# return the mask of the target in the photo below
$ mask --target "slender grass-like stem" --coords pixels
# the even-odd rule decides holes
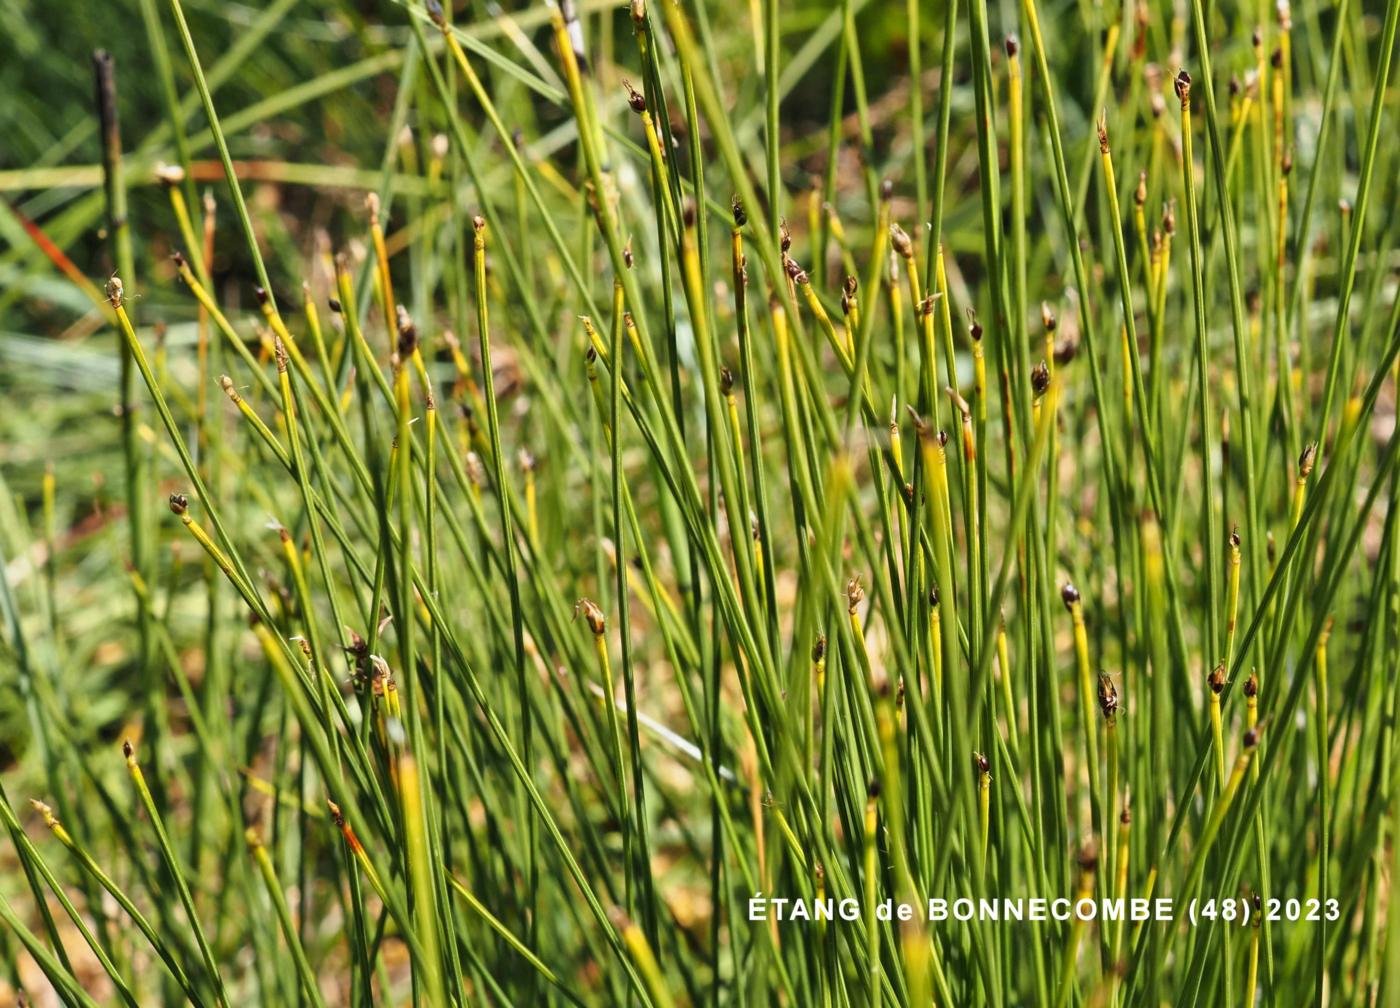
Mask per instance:
[[[1097,730],[1093,712],[1095,700],[1099,693],[1089,657],[1087,631],[1084,618],[1082,597],[1072,583],[1066,583],[1061,590],[1061,597],[1071,616],[1080,701],[1080,727],[1090,784],[1089,792],[1092,800],[1094,833],[1104,836],[1105,814],[1100,804],[1101,794]]]
[[[1330,748],[1328,722],[1328,643],[1333,629],[1330,619],[1323,627],[1314,649],[1313,664],[1315,676],[1315,738],[1318,786],[1317,891],[1318,899],[1325,902],[1333,891],[1330,879],[1331,865],[1331,846],[1330,817],[1332,797],[1329,779]],[[1323,1000],[1326,972],[1327,920],[1320,921],[1314,942],[1315,968],[1315,1000]]]
[[[77,842],[53,813],[51,808],[42,802],[31,799],[31,803],[43,818],[46,826],[77,860],[81,866],[113,899],[131,919],[191,1003],[197,1006],[207,1003],[187,977],[179,959],[166,941],[120,886],[107,874]]]
[[[1193,287],[1192,294],[1196,335],[1195,350],[1199,426],[1203,456],[1201,462],[1203,496],[1201,540],[1206,543],[1218,543],[1215,479],[1208,454],[1213,443],[1212,412],[1209,391],[1209,340],[1201,238],[1201,220],[1197,205],[1192,137],[1193,130],[1191,108],[1192,80],[1184,69],[1177,75],[1174,86],[1179,100],[1182,144],[1182,172]],[[1219,611],[1218,566],[1208,565],[1207,587],[1207,640],[1219,640],[1216,627]]]
[[[1057,1007],[1067,1004],[1074,984],[1078,951],[1086,924],[1077,914],[1071,922],[1061,964],[1061,968],[1054,1002]],[[1096,870],[1096,856],[1091,850],[1080,854],[1079,872],[1075,895],[1077,901],[1091,898],[1094,891]]]
[[[1226,757],[1225,753],[1221,709],[1221,695],[1225,686],[1226,665],[1222,663],[1213,669],[1208,680],[1209,700],[1209,713],[1212,741],[1215,757],[1217,787],[1223,789],[1226,783]]]
[[[264,880],[268,894],[275,908],[301,981],[301,991],[313,1005],[320,1006],[324,1004],[317,979],[307,959],[271,859],[258,832],[250,827],[246,833],[247,844]]]
[[[272,287],[237,176],[224,133],[213,103],[213,97],[184,14],[181,0],[169,0],[171,10],[209,125],[223,167],[226,180],[260,286],[271,294]]]
[[[429,1005],[435,1006],[448,1004],[443,978],[433,872],[426,817],[427,813],[425,795],[416,759],[406,747],[398,757],[397,772],[407,848],[406,855],[409,874],[412,881],[417,932],[423,944],[423,955],[417,962],[415,972],[421,974],[422,996]]]
[[[222,1005],[228,1004],[223,980],[203,928],[190,890],[140,766],[136,761],[133,748],[129,742],[123,742],[123,753],[128,771],[142,806],[148,816],[157,839],[161,855],[195,938],[206,973],[206,981],[212,985],[215,1003]]]
[[[131,279],[135,273],[119,112],[115,60],[108,51],[99,49],[92,54],[103,168],[103,185],[106,207],[106,224],[115,274]],[[119,340],[118,353],[120,364],[120,409],[130,557],[134,570],[148,582],[155,579],[151,541],[151,506],[142,488],[150,476],[149,453],[139,437],[140,416],[136,396],[138,376],[130,349]],[[152,619],[148,599],[138,596],[135,600],[140,665],[150,692],[154,692],[156,681]],[[152,722],[159,720],[153,709]]]
[[[871,780],[865,805],[863,839],[863,877],[865,907],[875,906],[878,889],[877,835],[879,822],[877,801],[881,790],[880,782]],[[867,1004],[872,1008],[878,1008],[880,1001],[880,929],[878,919],[874,913],[866,913],[865,918],[865,955],[869,970],[865,982]]]

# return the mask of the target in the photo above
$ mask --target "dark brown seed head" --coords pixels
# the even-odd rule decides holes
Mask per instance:
[[[185,258],[182,252],[176,249],[172,254],[171,258],[174,263],[177,270],[182,270],[185,268],[186,262]]]
[[[582,614],[588,624],[590,629],[595,636],[602,636],[606,628],[606,620],[602,609],[590,599],[580,597],[575,604],[575,617]]]
[[[1188,72],[1183,68],[1174,79],[1174,89],[1183,109],[1189,108],[1191,83],[1191,78]]]
[[[843,289],[846,296],[854,299],[857,295],[859,284],[857,277],[854,275],[847,275],[844,281]]]
[[[1071,582],[1067,582],[1062,586],[1061,593],[1061,597],[1064,604],[1068,607],[1072,607],[1080,603],[1081,597],[1077,588]]]
[[[1300,455],[1298,463],[1299,469],[1299,479],[1307,479],[1313,469],[1314,465],[1317,448],[1315,441],[1304,447]]]
[[[867,793],[870,800],[878,799],[881,792],[881,785],[878,779],[873,778],[868,782]]]
[[[414,322],[404,306],[398,304],[396,311],[398,330],[398,352],[400,357],[405,359],[411,356],[418,347],[419,341]]]
[[[1047,332],[1054,332],[1057,327],[1057,317],[1051,305],[1047,302],[1042,302],[1041,307],[1041,313],[1042,325]]]
[[[1214,667],[1209,676],[1208,683],[1211,692],[1217,696],[1223,693],[1227,680],[1227,671],[1224,661]]]
[[[734,383],[734,373],[727,367],[721,367],[720,374],[720,385],[722,394],[728,396],[732,391]]]
[[[269,295],[266,289],[257,285],[254,289],[255,298],[260,306],[266,306],[269,302]]]
[[[624,79],[622,83],[628,94],[628,103],[634,112],[639,114],[646,111],[646,101],[644,95],[635,89],[629,81]]]
[[[1049,387],[1051,379],[1050,373],[1046,362],[1042,360],[1032,369],[1031,376],[1032,389],[1037,398],[1043,395]]]
[[[177,515],[184,515],[188,509],[188,499],[184,494],[178,493],[172,493],[168,499],[170,510]]]
[[[732,217],[736,228],[743,228],[747,222],[747,215],[743,203],[737,194],[732,197],[731,204]]]
[[[975,314],[970,307],[967,311],[970,338],[975,342],[980,342],[983,334],[983,328],[977,319]]]
[[[1260,730],[1257,726],[1247,729],[1243,736],[1243,744],[1246,749],[1252,749],[1256,747],[1258,743]]]
[[[1112,719],[1119,710],[1119,698],[1117,690],[1110,676],[1101,672],[1098,677],[1097,693],[1099,706],[1105,719]]]
[[[328,306],[331,311],[336,314],[342,314],[342,303],[336,298],[333,297],[328,299]]]
[[[1251,673],[1242,686],[1243,691],[1246,698],[1255,698],[1258,694],[1258,679],[1256,674]]]
[[[827,639],[824,633],[818,633],[812,648],[811,655],[813,663],[820,663],[824,661],[827,647]]]
[[[882,202],[887,202],[892,198],[894,186],[892,180],[888,178],[884,178],[881,182],[879,194]]]
[[[1283,56],[1281,47],[1276,47],[1272,52],[1270,58],[1270,62],[1273,69],[1277,70],[1282,68],[1283,64]]]
[[[134,750],[130,740],[123,739],[122,744],[122,749],[124,757],[128,760],[133,759]]]
[[[362,658],[368,654],[368,642],[357,632],[350,629],[350,643],[343,648],[348,654],[358,658]]]
[[[792,243],[792,235],[785,218],[780,220],[780,251],[785,254],[790,250]]]
[[[1010,34],[1005,37],[1004,44],[1004,49],[1008,58],[1016,58],[1019,48],[1019,42],[1017,38],[1014,34]]]
[[[1106,121],[1106,117],[1099,119],[1096,125],[1098,141],[1101,154],[1108,154],[1110,150],[1109,135]]]
[[[973,755],[973,761],[974,771],[979,774],[985,774],[989,772],[990,764],[988,758],[982,752],[975,752]]]
[[[1164,205],[1162,219],[1162,229],[1166,235],[1174,235],[1176,228],[1176,222],[1174,210],[1174,200],[1168,200]]]

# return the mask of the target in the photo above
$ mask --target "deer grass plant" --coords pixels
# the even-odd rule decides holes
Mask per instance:
[[[1057,1005],[1400,1003],[1400,931],[1393,920],[1400,586],[1398,158],[1394,61],[1400,3],[961,4],[583,3],[531,6],[272,4],[222,53],[205,34],[217,15],[189,0],[141,0],[142,32],[94,57],[100,163],[60,165],[88,134],[1,175],[5,275],[43,278],[83,332],[10,344],[0,534],[7,757],[0,808],[10,840],[0,881],[0,972],[12,989],[76,1004]],[[1173,898],[1173,922],[924,920],[927,898]],[[317,98],[362,149],[355,170],[245,157],[245,133]],[[251,192],[305,184],[338,192],[333,227],[269,211]],[[752,897],[859,902],[859,920],[749,919]],[[337,68],[315,53],[316,20],[357,33],[359,59]],[[0,306],[43,331],[29,279]],[[388,88],[368,122],[357,87],[371,76]],[[148,87],[148,122],[117,110]],[[911,921],[874,914],[889,899],[915,907]]]

